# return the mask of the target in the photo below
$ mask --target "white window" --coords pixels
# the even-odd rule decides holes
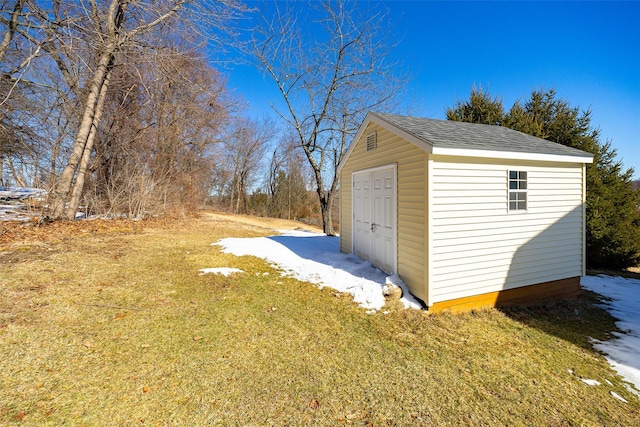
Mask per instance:
[[[527,211],[527,171],[516,171],[510,170],[508,173],[508,206],[509,211]]]

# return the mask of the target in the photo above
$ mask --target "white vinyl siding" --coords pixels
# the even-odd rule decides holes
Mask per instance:
[[[431,304],[443,301],[582,275],[583,224],[582,219],[582,165],[578,164],[515,161],[511,163],[501,160],[487,161],[439,156],[433,156],[431,191],[432,205],[431,218]],[[527,215],[513,215],[505,205],[505,175],[510,170],[527,172]]]
[[[426,152],[377,124],[371,123],[364,132],[341,171],[340,198],[340,251],[351,254],[353,247],[352,181],[352,173],[395,163],[397,169],[397,264],[398,274],[408,286],[412,294],[422,299],[426,299],[426,203]],[[367,150],[367,135],[376,134],[376,150]]]

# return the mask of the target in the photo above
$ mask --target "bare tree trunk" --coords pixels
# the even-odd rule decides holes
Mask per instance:
[[[289,172],[289,174],[287,178],[287,219],[291,221],[291,172]]]
[[[235,208],[234,213],[237,214],[239,213],[241,197],[240,187],[240,183],[239,178],[236,182],[236,189],[235,194],[236,192],[236,197]]]
[[[332,213],[335,199],[337,183],[337,177],[333,177],[332,184],[330,189],[325,191],[321,190],[320,184],[317,189],[320,200],[321,213],[323,229],[323,232],[329,236],[334,236],[335,232],[333,228]]]
[[[240,194],[242,198],[242,204],[244,212],[242,213],[246,214],[249,214],[248,198],[246,185],[246,181],[245,176],[241,176],[240,189]]]
[[[235,177],[234,177],[231,183],[230,188],[230,193],[229,208],[231,212],[236,213],[238,212],[233,210],[238,208],[234,208],[234,196],[236,191],[236,187],[237,185]]]
[[[328,190],[325,195],[321,201],[321,212],[322,218],[323,232],[328,235],[331,236],[335,235],[333,228],[332,218],[332,214],[334,198],[334,193]]]
[[[75,218],[75,213],[79,205],[83,190],[87,172],[89,166],[97,131],[97,127],[101,119],[104,105],[110,81],[111,73],[111,68],[109,68],[105,77],[97,102],[95,113],[91,127],[83,152],[69,202],[69,204],[65,211],[64,217],[70,220]]]
[[[103,53],[100,63],[96,71],[89,93],[87,97],[87,101],[71,154],[67,163],[52,193],[53,200],[50,204],[51,214],[53,218],[62,218],[65,210],[65,205],[70,193],[73,180],[83,156],[88,140],[93,128],[95,121],[99,99],[103,92],[102,89],[108,74],[108,68],[111,63],[115,47],[113,44],[108,50]]]
[[[113,64],[115,53],[118,47],[117,42],[117,34],[122,24],[124,16],[124,6],[122,0],[112,0],[109,7],[106,37],[109,39],[103,50],[91,83],[82,118],[76,136],[72,151],[68,161],[61,175],[52,192],[50,204],[51,216],[56,219],[72,219],[75,214],[75,210],[70,217],[71,203],[69,209],[65,209],[66,202],[71,196],[73,179],[79,171],[79,166],[85,156],[85,152],[89,143],[92,147],[95,133],[99,120],[99,111],[104,103],[108,87],[108,81]],[[81,181],[80,194],[84,183],[84,176],[77,175]]]
[[[9,169],[11,170],[13,178],[17,186],[23,187],[27,187],[26,182],[22,173],[18,173],[20,172],[15,168],[14,163],[11,156],[10,156],[8,157],[7,157]]]
[[[10,21],[7,24],[7,30],[2,39],[2,42],[0,42],[0,63],[4,58],[8,50],[18,25],[18,19],[21,11],[26,0],[16,0]]]

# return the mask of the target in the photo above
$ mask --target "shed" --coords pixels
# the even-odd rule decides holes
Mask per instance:
[[[592,154],[503,127],[378,113],[367,114],[338,168],[340,179],[340,251],[353,253],[389,274],[397,273],[412,293],[432,311],[463,311],[486,306],[504,306],[536,303],[576,296],[580,288],[580,277],[585,274],[585,222],[586,164],[593,161]]]

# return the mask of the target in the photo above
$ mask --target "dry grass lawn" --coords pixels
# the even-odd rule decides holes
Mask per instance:
[[[640,403],[589,343],[589,337],[604,339],[615,328],[612,317],[594,305],[594,295],[586,294],[577,300],[544,307],[435,316],[391,306],[389,314],[368,315],[347,296],[284,277],[260,259],[223,254],[212,243],[223,237],[268,235],[275,229],[302,226],[297,223],[208,214],[193,220],[139,223],[122,221],[61,223],[39,228],[0,223],[0,425],[180,425],[266,426],[275,425],[364,426],[451,425],[569,426],[578,425],[640,425]],[[246,273],[229,276],[198,275],[198,269],[207,267],[237,267]],[[597,379],[601,386],[587,386],[580,378]],[[629,400],[626,404],[612,397],[611,390]]]

